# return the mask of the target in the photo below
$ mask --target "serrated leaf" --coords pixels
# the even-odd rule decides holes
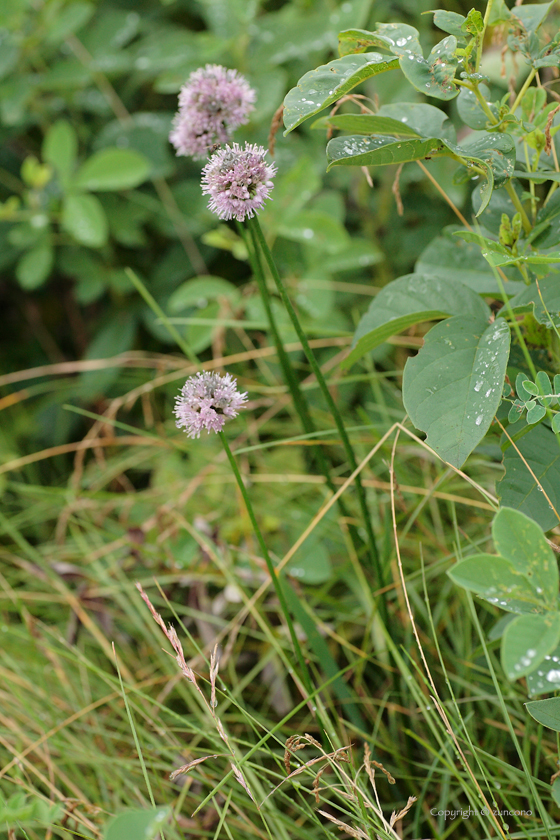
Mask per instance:
[[[489,326],[486,320],[469,315],[453,317],[436,326],[427,334],[424,345],[415,358],[407,360],[403,378],[403,398],[406,410],[415,426],[427,433],[427,443],[446,461],[456,467],[460,467],[488,430],[500,403],[510,344],[509,325],[501,317]]]
[[[477,294],[461,284],[453,281],[427,277],[420,274],[411,274],[400,278],[384,287],[373,300],[368,310],[359,323],[354,339],[353,348],[343,364],[347,367],[391,336],[416,323],[448,317],[449,315],[468,314],[482,321],[489,317],[489,309]]]
[[[498,553],[512,563],[517,570],[529,579],[542,600],[549,609],[554,608],[558,597],[558,584],[559,578],[557,562],[540,527],[529,517],[520,511],[504,506],[494,518],[492,529],[493,538]]]
[[[88,247],[96,248],[102,246],[106,243],[108,235],[108,222],[102,206],[97,198],[91,195],[70,195],[64,199],[61,223],[64,230],[71,234],[76,241]]]
[[[525,676],[540,665],[548,654],[556,648],[560,639],[560,615],[557,611],[547,615],[526,615],[520,616],[509,624],[504,632],[501,655],[503,668],[509,680],[515,680]]]
[[[525,704],[526,708],[529,713],[535,720],[548,728],[560,732],[560,697],[556,698],[550,698],[543,700],[535,701],[531,701]]]
[[[305,74],[299,81],[296,87],[292,88],[285,97],[283,119],[287,134],[307,119],[334,102],[365,80],[380,73],[395,69],[398,65],[397,59],[391,59],[378,53],[369,53],[365,55],[349,55],[336,59]]]
[[[488,554],[479,554],[458,562],[447,573],[454,583],[478,595],[493,604],[510,612],[521,614],[531,614],[544,612],[544,608],[536,592],[526,577],[519,572],[509,561],[502,557]]]
[[[510,445],[504,452],[503,464],[505,471],[503,478],[496,484],[496,490],[502,504],[521,511],[534,520],[546,531],[560,523],[560,518],[549,505],[547,498],[560,514],[560,448],[554,434],[544,425],[540,424],[534,427],[523,436],[516,441],[516,448]],[[539,488],[537,482],[542,486],[544,493]]]
[[[81,189],[96,191],[106,191],[132,189],[145,181],[149,175],[151,165],[145,156],[134,150],[114,148],[106,148],[95,153],[80,167],[73,180],[73,185]]]

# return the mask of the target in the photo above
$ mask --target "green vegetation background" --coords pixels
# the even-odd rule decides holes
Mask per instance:
[[[108,817],[125,809],[171,804],[174,816],[165,837],[265,837],[262,814],[231,774],[212,717],[161,646],[166,644],[132,584],[139,579],[164,618],[174,620],[196,672],[208,677],[208,655],[217,639],[223,647],[218,711],[240,756],[276,726],[277,730],[244,765],[248,784],[261,801],[282,780],[282,743],[293,734],[316,733],[315,722],[288,675],[289,641],[270,592],[241,621],[238,614],[265,577],[247,518],[214,438],[186,443],[172,425],[172,399],[190,370],[167,331],[124,272],[131,267],[204,362],[221,358],[251,397],[251,410],[229,427],[271,549],[278,559],[286,554],[328,497],[309,456],[309,446],[289,441],[301,433],[286,395],[242,244],[232,227],[213,218],[199,189],[200,164],[174,156],[167,140],[179,88],[191,71],[208,62],[238,68],[258,91],[257,109],[235,138],[267,145],[271,121],[286,92],[303,73],[335,55],[338,30],[398,19],[418,27],[426,44],[434,42],[429,0],[277,0],[197,0],[117,2],[3,0],[0,10],[0,185],[1,407],[0,730],[0,835],[8,837],[101,837]],[[392,520],[389,465],[393,437],[369,464],[366,477],[382,559],[392,583],[381,596],[371,572],[353,555],[346,527],[331,510],[289,561],[298,623],[318,685],[346,670],[322,695],[336,745],[354,744],[354,765],[359,768],[364,742],[397,781],[393,786],[378,771],[380,800],[387,814],[418,797],[402,828],[405,837],[491,836],[476,819],[448,821],[432,811],[469,806],[486,780],[506,807],[533,808],[504,717],[506,706],[547,807],[554,810],[547,778],[555,771],[555,742],[524,713],[522,690],[504,680],[492,648],[486,660],[467,598],[443,574],[466,544],[486,545],[491,508],[470,486],[401,434],[395,455],[396,518],[405,573],[427,658],[462,744],[478,745],[472,778],[461,766],[419,670],[410,622],[399,586]],[[362,459],[403,414],[399,385],[404,360],[420,344],[420,332],[385,345],[342,378],[336,366],[376,288],[412,269],[426,245],[456,217],[417,166],[382,168],[371,188],[359,170],[325,172],[324,134],[306,127],[276,142],[277,177],[272,200],[260,218]],[[317,815],[311,778],[280,788],[263,807],[273,837],[339,837],[336,827]],[[110,168],[102,188],[75,186],[85,160],[114,147],[138,152],[145,160],[133,176]],[[500,473],[498,448],[488,445],[473,456],[469,474],[490,491]],[[383,104],[411,97],[401,75],[386,74],[365,89]],[[458,206],[465,207],[465,187],[452,184],[453,163],[434,160],[429,170]],[[35,800],[62,804],[64,810],[46,830],[29,810]],[[48,148],[61,119],[77,142],[76,157]],[[333,430],[332,422],[311,379],[306,386],[320,429]],[[201,756],[218,754],[182,780],[169,782],[170,771]],[[386,634],[376,615],[376,598],[387,598],[391,622]],[[116,649],[138,743],[121,694],[111,643]],[[337,437],[329,432],[324,442],[347,476]],[[296,339],[278,302],[277,313],[287,345]],[[505,87],[496,50],[493,84]],[[446,9],[466,14],[471,4],[450,1]],[[296,348],[292,353],[304,380],[309,372]],[[487,632],[496,611],[481,607]],[[66,405],[108,418],[103,422],[68,409]]]

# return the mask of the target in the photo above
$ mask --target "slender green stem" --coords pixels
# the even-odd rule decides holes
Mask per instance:
[[[533,67],[530,72],[525,82],[519,92],[513,104],[510,109],[510,113],[514,113],[522,100],[525,93],[529,87],[535,76],[538,71]]]
[[[129,268],[125,268],[125,272],[133,284],[139,292],[153,312],[158,316],[165,326],[169,333],[189,360],[195,364],[198,364],[198,359],[191,347],[187,344],[167,317],[159,305],[137,275]]]
[[[276,267],[275,263],[257,218],[255,217],[249,221],[264,255],[285,307],[295,329],[309,363],[333,417],[345,451],[351,469],[355,470],[357,466],[355,455],[349,439],[340,413],[330,392],[322,371],[309,345],[307,338]],[[365,493],[360,476],[356,475],[356,490],[367,535],[371,559],[378,578],[379,585],[383,585],[384,577],[378,555]],[[385,602],[381,600],[383,617],[387,618]]]
[[[510,180],[508,181],[505,188],[513,204],[520,214],[524,230],[527,235],[532,231],[532,225],[522,204]]]
[[[286,599],[278,576],[269,554],[267,546],[255,515],[253,507],[243,481],[235,459],[230,448],[225,434],[221,431],[219,435],[245,504],[254,532],[256,536],[284,615],[300,668],[300,676],[307,691],[312,692],[312,684],[308,669],[304,659],[300,644],[297,638]]]
[[[295,408],[300,418],[304,431],[308,434],[312,434],[316,431],[308,406],[305,394],[301,390],[299,383],[285,349],[275,321],[265,277],[259,254],[259,246],[252,228],[250,232],[251,244],[247,240],[245,227],[238,223],[241,234],[246,244],[252,268],[258,284],[260,293],[285,379],[291,393]],[[313,456],[320,470],[324,475],[329,489],[334,494],[336,490],[324,452],[320,447],[313,447]],[[338,506],[345,519],[349,515],[343,500],[339,497]],[[352,529],[351,535],[356,548],[355,534]]]
[[[483,29],[478,38],[477,50],[476,67],[476,72],[479,69],[486,30],[488,26],[493,5],[494,0],[488,0],[483,22]]]
[[[480,91],[478,84],[474,84],[472,89],[481,107],[488,118],[490,123],[494,125],[497,124],[498,121],[495,116],[490,109],[486,100]]]

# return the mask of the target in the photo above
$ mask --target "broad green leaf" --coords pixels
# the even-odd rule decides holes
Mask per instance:
[[[233,300],[239,297],[239,292],[236,286],[220,277],[208,276],[201,276],[186,281],[173,292],[168,302],[168,311],[173,314],[178,313],[191,307],[205,308],[209,301],[220,297],[224,297]]]
[[[493,171],[493,188],[497,189],[502,186],[512,177],[515,166],[515,159],[516,155],[514,142],[510,136],[496,132],[485,132],[480,136],[471,138],[460,145],[461,155],[473,161],[473,162],[482,161]],[[477,215],[481,212],[480,208]]]
[[[560,613],[555,612],[545,615],[524,615],[520,616],[509,624],[504,632],[501,655],[503,668],[509,680],[515,680],[527,675],[542,663],[546,655],[555,649],[560,639]]]
[[[172,120],[172,115],[166,112],[136,112],[125,125],[117,120],[110,121],[104,126],[96,137],[94,147],[96,151],[108,147],[116,147],[130,151],[135,151],[144,156],[150,163],[150,178],[167,177],[175,171],[175,162],[170,150],[169,137]]]
[[[553,325],[560,326],[560,286],[557,275],[552,274],[539,280],[526,287],[511,300],[511,304],[515,311],[533,311],[534,317],[540,323],[551,329]]]
[[[89,195],[69,195],[64,200],[61,223],[64,230],[71,234],[76,241],[85,246],[95,248],[103,246],[107,242],[108,228],[107,218],[99,201],[96,197]]]
[[[527,710],[532,717],[538,722],[550,729],[560,732],[560,697],[536,701],[531,701],[525,704]]]
[[[51,272],[54,261],[54,252],[51,244],[47,241],[42,241],[26,253],[19,261],[16,267],[16,276],[22,288],[28,291],[31,291],[41,286],[47,279]]]
[[[510,444],[504,453],[503,464],[506,473],[496,486],[496,490],[502,504],[521,511],[534,520],[546,531],[559,524],[560,520],[560,448],[554,434],[544,425],[540,424],[529,431],[515,442],[520,454]],[[559,515],[549,506],[549,500]],[[540,491],[538,484],[543,487]],[[526,465],[530,467],[531,473]]]
[[[482,322],[487,321],[490,313],[488,308],[479,296],[465,286],[452,280],[427,277],[420,274],[411,274],[400,278],[382,288],[373,300],[367,312],[360,321],[354,339],[353,348],[343,364],[347,367],[391,336],[417,323],[449,317],[451,315],[468,314]]]
[[[544,613],[544,608],[538,595],[527,578],[522,574],[506,559],[496,555],[481,554],[458,561],[447,573],[454,583],[478,595],[488,601],[510,612],[522,614]]]
[[[105,830],[104,840],[154,840],[168,821],[171,811],[170,807],[165,806],[129,811],[118,815],[109,821]]]
[[[95,5],[87,0],[74,0],[74,2],[66,4],[63,9],[58,8],[58,13],[55,18],[50,21],[45,34],[45,38],[47,42],[52,44],[61,42],[72,34],[78,31],[86,24],[95,12]]]
[[[398,61],[376,53],[369,53],[365,55],[350,55],[334,60],[307,73],[300,79],[297,86],[288,92],[284,101],[284,123],[287,134],[307,119],[334,102],[366,79],[383,72],[394,69],[398,66]]]
[[[526,422],[530,425],[537,423],[546,416],[546,408],[541,405],[533,405],[528,409],[526,417]]]
[[[309,538],[298,552],[297,557],[292,560],[286,568],[286,574],[292,577],[312,585],[317,585],[325,582],[331,578],[332,574],[332,566],[329,553],[324,544],[318,539]]]
[[[324,274],[352,271],[370,266],[383,261],[385,257],[381,250],[369,240],[352,237],[350,247],[331,255],[320,258],[319,262],[313,262],[310,267],[312,272],[316,275],[320,271]]]
[[[435,10],[434,13],[433,23],[440,29],[460,39],[464,38],[462,27],[466,19],[464,16],[454,12],[439,10]]]
[[[547,202],[545,206],[540,208],[537,214],[536,223],[535,227],[541,228],[540,232],[532,241],[533,246],[540,250],[545,250],[554,246],[560,244],[560,190],[557,190]]]
[[[145,156],[136,151],[116,148],[106,148],[95,153],[80,167],[73,180],[73,186],[83,189],[95,191],[105,191],[129,189],[133,188],[144,182],[150,174],[150,164]]]
[[[415,358],[407,360],[403,378],[403,398],[406,409],[414,425],[427,433],[427,442],[441,458],[456,467],[460,467],[488,430],[500,403],[507,362],[509,356],[510,334],[508,325],[502,317],[489,325],[485,319],[469,315],[453,317],[436,326],[427,334],[424,345]]]
[[[362,53],[370,47],[379,47],[389,49],[388,43],[376,33],[360,29],[349,29],[339,32],[338,38],[339,42],[339,54],[342,56],[359,53]]]
[[[543,662],[527,675],[527,685],[530,696],[536,696],[540,694],[549,693],[560,689],[560,645],[554,650],[545,656]]]
[[[494,518],[492,531],[495,547],[499,554],[509,560],[515,568],[529,578],[547,606],[552,609],[556,603],[558,596],[558,568],[556,560],[541,529],[534,520],[517,510],[504,506]]]
[[[0,80],[12,72],[17,65],[19,57],[19,50],[17,41],[13,33],[4,28],[0,28]]]
[[[530,34],[534,33],[544,21],[554,3],[552,2],[541,4],[532,4],[524,6],[515,6],[511,12],[514,17],[520,20],[526,31]]]
[[[122,309],[115,312],[96,334],[88,346],[84,359],[91,359],[107,358],[121,354],[131,349],[134,343],[136,331],[136,318],[130,309],[126,311]],[[106,393],[108,388],[119,376],[119,369],[114,367],[95,371],[87,371],[80,374],[77,394],[90,400]]]
[[[484,129],[489,119],[479,102],[473,91],[466,88],[461,88],[457,100],[457,106],[460,117],[466,125],[474,129]],[[497,116],[497,109],[489,102],[490,92],[489,88],[483,84],[479,84],[479,90],[487,103],[494,116]]]
[[[447,114],[435,106],[426,103],[398,102],[399,103],[382,105],[377,112],[376,116],[390,117],[412,128],[420,135],[427,138],[436,137],[454,143],[456,139],[455,129]]]
[[[449,100],[455,98],[458,94],[458,88],[453,82],[458,63],[458,59],[455,53],[457,46],[456,36],[450,35],[434,46],[427,59],[411,51],[401,56],[399,60],[402,71],[412,85],[419,91],[427,95],[443,100]]]
[[[42,155],[44,161],[51,164],[63,181],[67,181],[74,169],[78,150],[78,141],[76,132],[72,125],[66,120],[58,120],[49,129],[43,142]]]
[[[445,156],[457,158],[460,152],[445,141],[438,138],[398,139],[391,137],[365,137],[350,135],[333,138],[327,145],[327,150],[328,171],[335,165],[366,166],[377,166],[406,163],[412,161]]]
[[[304,243],[324,250],[329,253],[335,253],[347,248],[351,242],[344,227],[331,216],[323,211],[303,210],[290,217],[285,217],[278,226],[277,231],[279,235],[291,240]]]
[[[444,230],[441,235],[433,240],[421,254],[415,266],[415,271],[420,274],[437,277],[445,281],[450,277],[455,281],[468,286],[479,294],[492,295],[501,298],[500,287],[491,269],[481,253],[478,245],[464,241],[453,235],[457,229],[453,226]],[[526,289],[523,280],[509,280],[504,282],[506,294],[512,296]]]
[[[413,137],[418,138],[420,134],[400,120],[376,115],[358,114],[337,114],[333,116],[321,117],[312,124],[311,129],[330,127],[359,134],[370,134]]]

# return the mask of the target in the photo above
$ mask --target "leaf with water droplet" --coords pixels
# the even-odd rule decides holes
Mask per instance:
[[[458,562],[446,573],[456,584],[509,612],[520,614],[532,614],[546,611],[536,591],[527,578],[517,570],[511,562],[500,556],[488,554],[479,554]]]
[[[378,74],[398,67],[398,60],[376,53],[368,53],[364,55],[349,55],[336,59],[305,74],[299,81],[296,87],[292,88],[285,97],[283,119],[287,134],[307,119],[336,101],[366,79]]]
[[[504,452],[503,465],[506,471],[503,477],[495,486],[502,504],[521,511],[537,522],[543,529],[547,530],[559,524],[560,518],[555,511],[560,512],[560,450],[555,436],[543,423],[529,428],[527,433],[516,441],[516,447],[512,446],[504,435],[502,443]],[[544,494],[539,488],[539,484],[544,490]],[[554,508],[549,507],[549,499]]]
[[[383,288],[372,302],[367,312],[361,319],[354,338],[353,347],[343,366],[348,367],[368,352],[393,335],[417,323],[446,317],[456,314],[470,315],[481,320],[489,318],[489,309],[477,294],[467,287],[448,278],[444,280],[425,276],[421,274],[410,274],[397,279]]]
[[[436,326],[427,334],[424,345],[415,358],[407,360],[403,378],[403,398],[406,410],[415,426],[427,433],[427,442],[440,457],[454,466],[460,467],[486,434],[500,403],[510,345],[510,332],[507,323],[501,317],[489,325],[486,320],[469,316],[454,316]],[[484,384],[480,392],[474,391],[474,384],[481,379]],[[426,397],[426,388],[435,386],[437,390],[433,395]],[[457,349],[451,349],[444,339],[450,340]]]
[[[507,676],[511,680],[518,679],[528,674],[540,665],[548,654],[555,649],[560,640],[560,615],[557,611],[546,615],[526,615],[520,616],[509,624],[504,632],[501,655],[503,666]]]
[[[554,609],[557,603],[559,579],[557,562],[540,526],[531,518],[518,510],[504,506],[494,518],[492,529],[493,538],[498,553],[512,563],[517,570],[529,578],[547,609]]]

